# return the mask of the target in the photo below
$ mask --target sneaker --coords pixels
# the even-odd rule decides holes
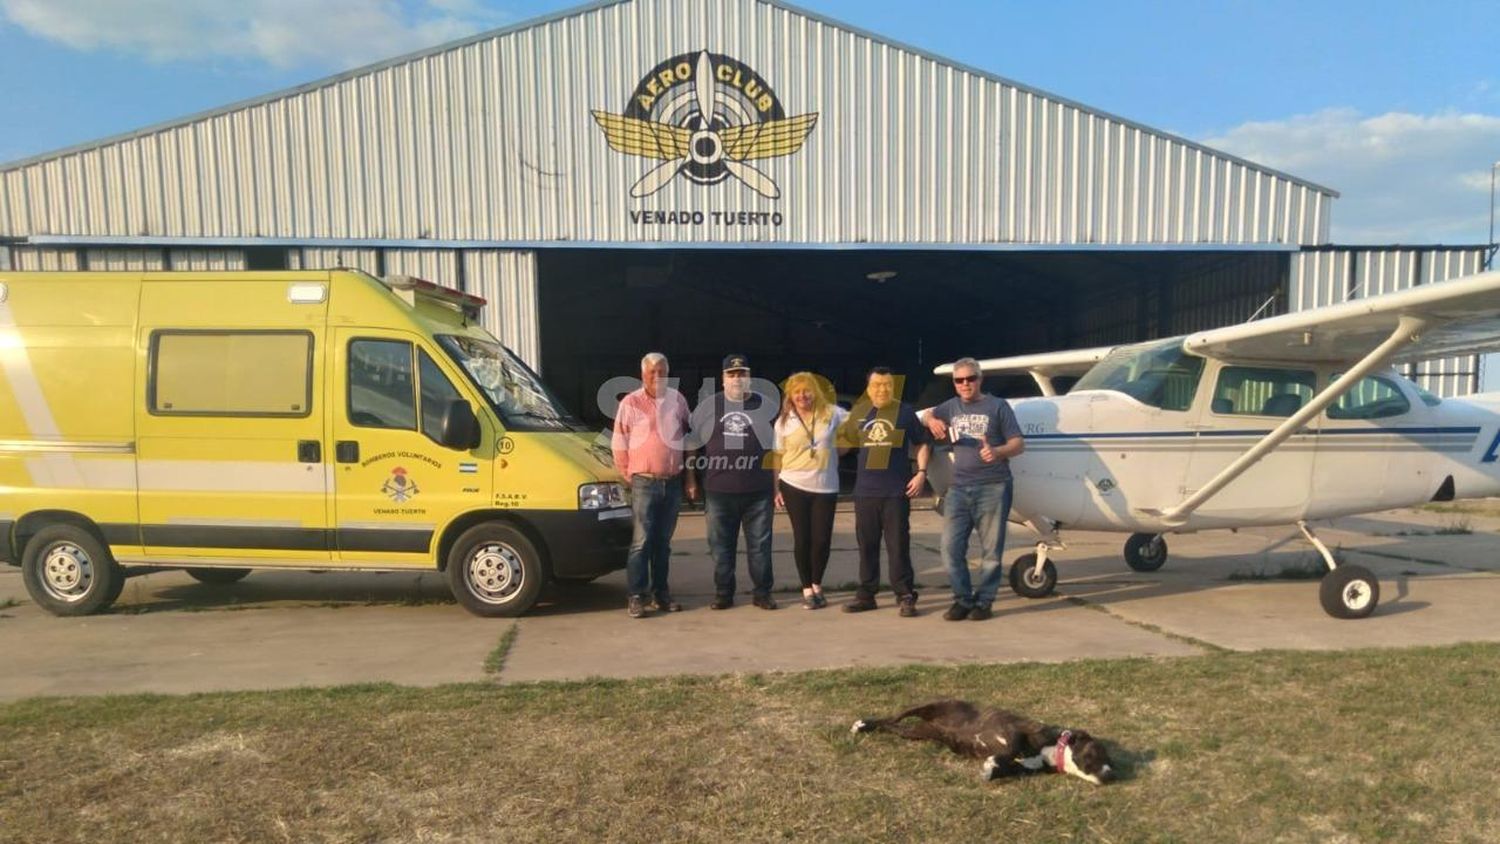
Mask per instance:
[[[944,614],[943,618],[948,621],[958,621],[963,620],[969,617],[971,611],[969,606],[960,602],[955,602]]]
[[[775,600],[768,594],[763,595],[758,594],[753,596],[752,602],[754,606],[764,610],[775,610],[778,606]]]
[[[822,592],[816,592],[813,597],[817,608],[818,609],[824,608],[828,606],[828,602]]]
[[[918,615],[915,605],[916,599],[911,596],[904,596],[898,600],[899,617],[914,617]]]
[[[655,597],[652,604],[652,609],[659,612],[672,613],[679,612],[683,609],[681,605],[670,597],[670,595],[663,594]]]
[[[804,594],[802,597],[802,607],[807,610],[814,610],[820,608],[815,594]]]
[[[877,602],[872,598],[865,598],[857,597],[842,607],[842,611],[846,613],[858,613],[877,609]]]
[[[969,611],[968,618],[970,620],[981,621],[990,619],[993,615],[992,608],[988,605],[976,605]]]
[[[729,596],[720,595],[715,597],[711,604],[709,605],[711,610],[724,610],[733,606],[733,598]]]
[[[636,595],[628,595],[627,609],[628,615],[632,618],[643,618],[647,616],[648,612],[643,597]]]

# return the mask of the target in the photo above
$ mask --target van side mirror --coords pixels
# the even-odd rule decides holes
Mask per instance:
[[[481,434],[479,423],[470,404],[463,400],[454,400],[449,403],[442,417],[440,442],[443,446],[458,450],[468,450],[476,447],[480,444]]]

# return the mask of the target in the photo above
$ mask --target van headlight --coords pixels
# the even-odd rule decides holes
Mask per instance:
[[[629,505],[629,499],[625,488],[621,483],[602,483],[584,484],[579,489],[579,509],[584,510],[595,510],[615,508]]]

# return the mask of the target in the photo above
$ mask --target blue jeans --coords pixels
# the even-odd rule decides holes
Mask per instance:
[[[716,595],[731,598],[736,590],[736,562],[738,538],[742,526],[745,537],[748,567],[754,595],[769,596],[773,585],[772,560],[772,532],[773,494],[769,491],[757,493],[706,493],[707,542],[715,565],[714,575]]]
[[[955,602],[968,606],[989,606],[995,599],[1003,578],[1003,554],[1008,519],[1012,498],[1012,481],[950,487],[943,500],[944,526],[942,541],[942,555],[946,564]],[[967,557],[970,534],[977,525],[983,550],[978,589],[972,588]]]
[[[627,589],[629,594],[645,597],[656,595],[665,596],[669,594],[668,583],[671,538],[674,533],[681,501],[682,479],[680,474],[670,479],[643,478],[637,475],[631,478],[633,520],[634,531],[627,559]]]

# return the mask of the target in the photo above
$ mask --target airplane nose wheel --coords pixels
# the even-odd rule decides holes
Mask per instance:
[[[1131,569],[1140,572],[1149,572],[1159,570],[1168,558],[1168,545],[1163,535],[1138,533],[1132,535],[1124,545],[1124,557],[1127,564]]]
[[[1357,619],[1369,616],[1375,609],[1379,600],[1379,584],[1372,572],[1358,565],[1344,564],[1325,575],[1320,584],[1320,602],[1325,612],[1338,619]]]
[[[1050,560],[1044,562],[1039,572],[1037,568],[1037,554],[1031,553],[1023,555],[1015,560],[1010,568],[1009,577],[1011,587],[1019,596],[1036,599],[1047,597],[1053,593],[1057,582],[1057,570]]]

